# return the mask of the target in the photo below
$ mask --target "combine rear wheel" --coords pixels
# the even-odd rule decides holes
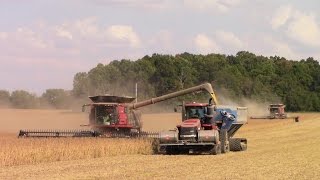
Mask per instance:
[[[233,151],[245,151],[247,148],[247,140],[243,138],[231,138],[230,141],[230,150]]]

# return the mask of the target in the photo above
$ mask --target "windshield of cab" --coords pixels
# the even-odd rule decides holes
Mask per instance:
[[[200,106],[190,106],[188,107],[189,106],[185,107],[186,109],[186,115],[187,119],[198,118],[203,118],[206,113],[207,110],[206,107]]]

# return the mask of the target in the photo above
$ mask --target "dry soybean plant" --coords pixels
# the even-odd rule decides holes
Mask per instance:
[[[6,166],[30,164],[34,164],[46,162],[62,161],[69,160],[86,159],[121,155],[144,154],[152,154],[151,141],[150,139],[125,139],[117,138],[119,139],[99,138],[29,138],[17,138],[11,135],[0,135],[0,166]]]

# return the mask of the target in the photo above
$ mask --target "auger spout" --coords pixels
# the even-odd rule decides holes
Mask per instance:
[[[217,99],[212,87],[210,83],[206,83],[193,87],[189,88],[175,92],[164,95],[139,102],[130,104],[128,106],[129,109],[135,109],[152,104],[154,104],[163,101],[173,98],[188,94],[199,91],[205,91],[209,93],[216,106],[218,104]]]

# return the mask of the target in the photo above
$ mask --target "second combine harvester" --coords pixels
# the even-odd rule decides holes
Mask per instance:
[[[90,130],[65,130],[61,131],[53,130],[20,130],[19,137],[94,137],[98,136],[103,137],[151,137],[155,138],[157,143],[155,148],[157,152],[169,154],[174,154],[184,152],[210,152],[214,154],[224,153],[230,151],[239,151],[246,150],[247,142],[246,138],[233,138],[234,135],[241,126],[247,122],[247,108],[239,107],[219,106],[214,92],[210,83],[206,83],[201,85],[182,90],[146,100],[141,102],[133,103],[134,98],[130,97],[112,96],[106,95],[89,97],[93,103],[86,104],[82,107],[90,106],[89,115],[89,122]],[[142,131],[141,115],[138,108],[146,106],[180,96],[192,93],[199,91],[205,91],[209,93],[211,97],[208,103],[183,103],[182,108],[182,123],[174,130],[157,133],[148,133]]]

